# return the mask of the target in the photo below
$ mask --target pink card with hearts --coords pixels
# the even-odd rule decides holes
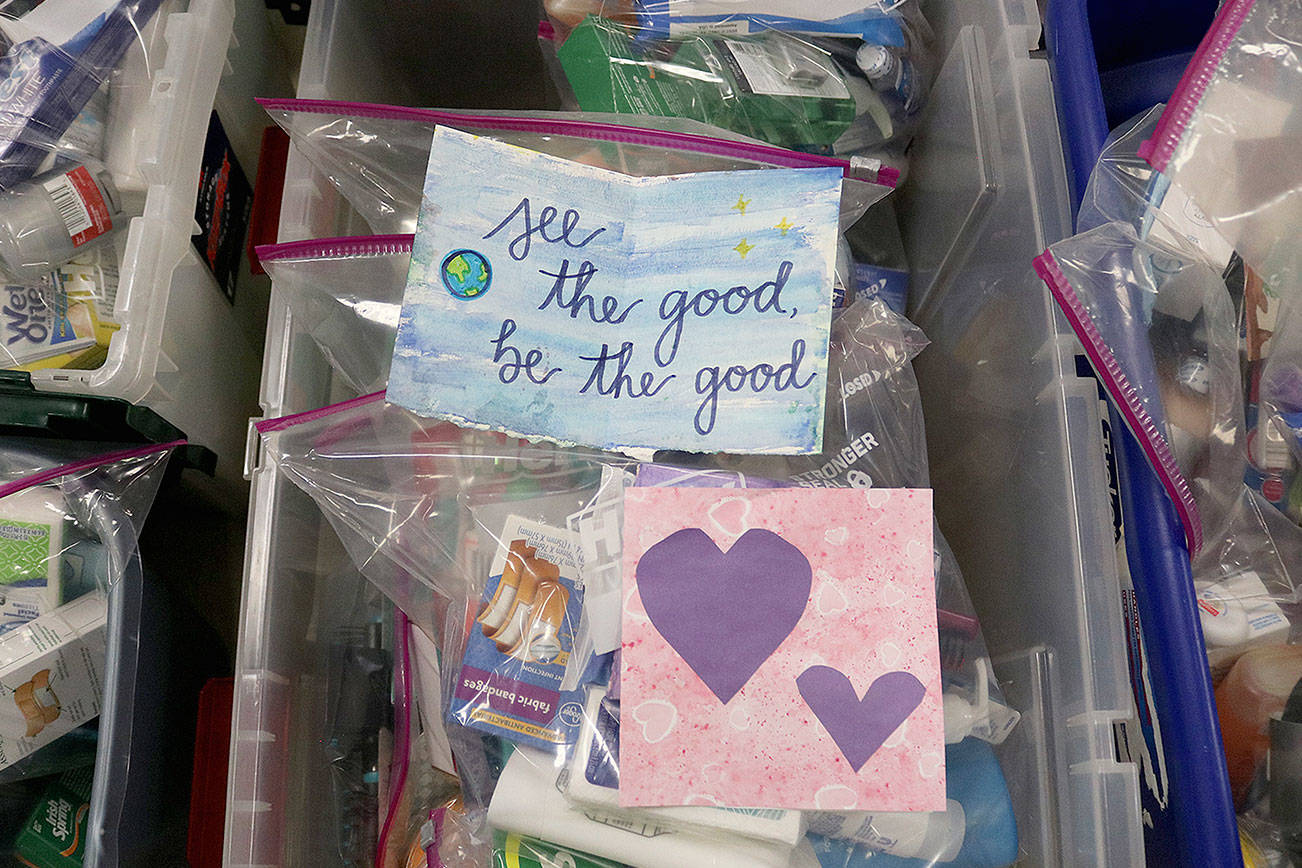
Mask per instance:
[[[934,584],[932,498],[929,490],[630,488],[625,491],[619,799],[622,806],[706,805],[844,811],[934,811],[945,809],[944,732]]]

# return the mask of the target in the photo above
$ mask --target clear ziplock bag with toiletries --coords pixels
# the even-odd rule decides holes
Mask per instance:
[[[1196,609],[1213,681],[1231,793],[1243,827],[1278,851],[1289,847],[1280,832],[1295,827],[1289,720],[1279,718],[1287,695],[1302,674],[1302,650],[1296,645],[1302,609],[1302,535],[1288,505],[1294,469],[1287,450],[1287,424],[1275,396],[1282,391],[1270,371],[1285,369],[1298,344],[1297,323],[1290,322],[1291,298],[1267,285],[1246,255],[1242,258],[1198,197],[1142,158],[1167,125],[1172,109],[1159,106],[1123,124],[1107,141],[1082,199],[1077,235],[1051,246],[1035,265],[1080,339],[1096,373],[1172,499],[1185,528]],[[1172,106],[1185,99],[1177,90]]]
[[[1224,3],[1190,63],[1154,131],[1139,154],[1189,196],[1220,234],[1269,285],[1290,294],[1302,287],[1302,255],[1294,241],[1302,221],[1302,49],[1302,9],[1288,0],[1236,0]]]
[[[548,17],[538,32],[559,90],[579,110],[695,119],[783,147],[823,153],[902,153],[922,108],[935,70],[934,35],[917,3],[875,4],[854,0],[812,6],[781,0],[746,5],[695,0],[557,0],[543,4]]]
[[[119,266],[131,217],[141,213],[150,181],[144,157],[157,137],[150,98],[166,49],[163,19],[184,5],[176,0],[45,0],[8,6],[0,15],[4,54],[0,59],[0,85],[4,98],[0,107],[0,274],[5,283],[6,320],[0,346],[0,368],[24,370],[51,368],[94,369],[104,363],[110,340],[119,327],[116,305]]]
[[[375,233],[404,233],[414,231],[435,126],[445,126],[629,175],[644,176],[765,168],[839,167],[846,175],[842,198],[845,228],[892,189],[899,175],[876,159],[852,160],[802,153],[739,137],[704,124],[652,117],[546,112],[519,113],[465,112],[315,100],[288,99],[260,101],[271,117],[288,133],[293,143],[324,174]]]
[[[935,538],[936,599],[943,675],[952,806],[933,815],[820,814],[807,844],[808,821],[797,810],[729,811],[709,807],[642,811],[618,807],[618,760],[606,755],[607,772],[575,775],[577,750],[592,764],[598,741],[608,741],[618,681],[610,653],[619,647],[621,498],[633,487],[709,487],[766,491],[796,485],[926,486],[920,406],[909,360],[926,344],[919,332],[876,300],[844,311],[833,328],[835,441],[821,457],[666,456],[663,463],[638,464],[615,455],[538,445],[422,419],[373,395],[323,410],[260,424],[265,448],[279,469],[317,501],[360,569],[421,626],[438,625],[445,727],[462,782],[462,807],[437,811],[425,830],[462,829],[448,846],[481,853],[491,839],[499,852],[538,838],[548,846],[632,864],[786,865],[803,858],[851,866],[886,849],[912,857],[960,857],[956,864],[1005,864],[1017,856],[1011,810],[990,742],[1002,741],[1018,718],[1002,701],[957,566],[939,534]],[[664,827],[653,841],[621,829],[631,824]],[[482,827],[486,820],[499,833],[497,841]],[[568,769],[567,788],[556,787]]]
[[[125,776],[131,759],[129,750],[97,750],[100,744],[127,745],[135,691],[138,637],[125,631],[140,629],[128,609],[144,579],[136,543],[177,442],[104,452],[104,444],[11,437],[0,448],[0,792],[33,792],[38,796],[13,819],[26,821],[15,841],[0,842],[21,858],[37,858],[44,800],[57,790],[87,805],[75,817],[80,855],[115,862],[116,830],[123,821]]]
[[[1223,4],[1151,135],[1143,144],[1139,154],[1202,210],[1207,222],[1240,254],[1247,268],[1252,320],[1247,324],[1271,349],[1252,374],[1249,418],[1253,428],[1253,461],[1275,491],[1295,486],[1296,466],[1287,449],[1285,415],[1302,410],[1302,356],[1295,337],[1302,324],[1302,259],[1296,239],[1302,223],[1302,28],[1302,12],[1295,3],[1272,0],[1240,0]],[[1302,506],[1291,506],[1293,520],[1302,522]]]
[[[71,0],[43,0],[33,3],[13,4],[0,13],[5,52],[0,61],[0,85],[3,89],[3,107],[0,111],[0,190],[33,177],[54,154],[80,154],[99,160],[110,109],[108,104],[116,88],[118,99],[138,97],[122,94],[122,87],[148,90],[148,82],[111,81],[130,52],[149,53],[154,49],[151,22],[162,4],[159,0],[97,0],[88,3]]]
[[[1084,345],[1096,371],[1175,503],[1184,523],[1200,604],[1199,612],[1213,672],[1222,675],[1249,646],[1287,641],[1298,618],[1302,531],[1266,498],[1268,473],[1285,469],[1261,434],[1273,415],[1259,408],[1262,378],[1279,347],[1286,358],[1294,337],[1281,318],[1279,304],[1192,201],[1162,173],[1153,170],[1137,153],[1160,124],[1161,105],[1123,124],[1106,143],[1084,196],[1078,222],[1083,233],[1051,247],[1036,265]]]
[[[1110,221],[1128,222],[1139,236],[1173,246],[1190,258],[1200,258],[1215,271],[1222,272],[1236,309],[1243,369],[1243,393],[1248,465],[1244,481],[1297,523],[1302,522],[1302,511],[1292,490],[1297,483],[1296,461],[1291,457],[1283,415],[1302,409],[1302,346],[1298,335],[1302,328],[1295,292],[1286,285],[1274,286],[1262,277],[1261,262],[1241,259],[1228,239],[1181,184],[1173,183],[1169,174],[1154,170],[1137,152],[1156,136],[1168,112],[1160,105],[1120,126],[1106,144],[1082,202],[1078,224],[1083,230]]]

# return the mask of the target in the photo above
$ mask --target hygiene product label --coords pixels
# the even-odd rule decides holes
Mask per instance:
[[[607,449],[796,454],[821,451],[833,277],[841,179],[840,169],[775,169],[636,178],[440,127],[434,138],[395,348],[387,399],[421,414],[469,426]]]
[[[109,207],[98,185],[84,166],[79,166],[46,182],[43,186],[49,194],[63,222],[74,247],[79,247],[111,230],[113,226]]]
[[[61,591],[61,551],[63,547],[63,496],[55,489],[37,486],[0,498],[0,636],[58,607]]]
[[[625,868],[622,864],[580,852],[566,849],[542,840],[494,830],[493,835],[494,846],[492,868]]]
[[[449,719],[525,744],[547,748],[573,742],[582,718],[583,690],[561,692],[560,687],[580,619],[583,589],[578,582],[582,546],[574,533],[513,516],[505,522],[478,613],[471,625],[466,650],[449,709]]]
[[[945,809],[944,729],[937,631],[930,490],[633,488],[625,490],[624,588],[620,719],[619,802],[622,807],[697,805],[850,811],[939,811]]]
[[[80,868],[83,863],[89,819],[90,799],[93,782],[93,769],[88,766],[65,772],[46,788],[30,814],[15,843],[16,855],[21,863],[38,868]]]
[[[107,597],[94,591],[0,636],[0,769],[4,769],[99,714],[102,699],[106,644]]]

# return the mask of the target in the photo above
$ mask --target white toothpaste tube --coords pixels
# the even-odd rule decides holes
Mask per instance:
[[[617,814],[591,809],[574,809],[554,785],[557,771],[554,755],[518,746],[508,761],[498,781],[488,811],[488,822],[493,828],[548,840],[558,845],[647,868],[789,868],[794,857],[799,860],[803,850],[774,845],[736,835],[687,832],[625,810]]]
[[[702,834],[723,832],[767,841],[790,848],[798,844],[805,832],[801,811],[777,809],[750,809],[701,806],[674,807],[620,808],[618,800],[618,720],[602,702],[606,694],[605,687],[593,686],[589,690],[582,725],[572,757],[558,780],[558,786],[569,800],[582,808],[597,808],[613,814],[627,813],[686,830],[695,830]]]
[[[852,841],[886,853],[906,858],[923,858],[942,863],[953,861],[962,847],[966,830],[966,816],[962,805],[956,800],[948,799],[946,812],[884,812],[876,813],[854,812],[850,813],[814,812],[810,818],[810,831],[826,837]]]

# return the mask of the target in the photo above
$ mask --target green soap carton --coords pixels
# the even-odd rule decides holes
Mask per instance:
[[[745,37],[694,36],[680,41],[637,44],[624,26],[597,16],[589,16],[572,32],[556,53],[581,110],[690,118],[784,147],[808,149],[828,147],[847,130],[856,117],[856,103],[841,72],[825,53],[801,41],[772,30]]]
[[[15,855],[20,862],[34,868],[75,868],[82,865],[86,844],[90,796],[93,778],[93,768],[88,766],[64,773],[48,787],[23,826],[15,844]]]
[[[492,868],[626,868],[622,864],[565,848],[537,839],[495,830]]]

